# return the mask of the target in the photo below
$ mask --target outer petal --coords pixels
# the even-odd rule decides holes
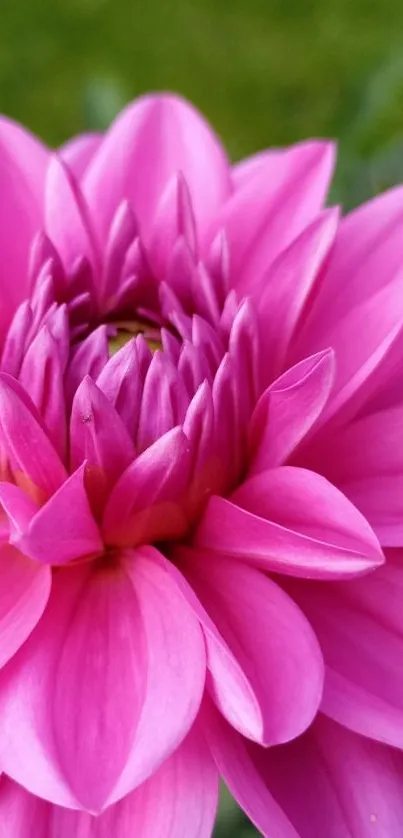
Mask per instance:
[[[213,214],[230,192],[230,172],[226,156],[219,142],[201,116],[188,103],[176,96],[160,94],[141,98],[128,107],[112,125],[88,168],[84,180],[84,190],[96,220],[98,231],[104,235],[118,206],[123,199],[129,199],[140,222],[143,235],[148,238],[159,200],[168,182],[178,171],[182,172],[189,187],[198,227],[204,229]],[[115,162],[112,173],[110,166],[111,159]]]
[[[402,279],[401,275],[368,298],[363,292],[361,304],[351,307],[341,319],[336,318],[330,305],[326,317],[322,316],[316,325],[307,320],[301,333],[290,352],[290,361],[294,362],[307,355],[324,349],[331,345],[336,355],[336,376],[332,395],[321,417],[321,424],[336,416],[339,422],[355,415],[390,375],[400,361],[403,336],[403,310]]]
[[[224,228],[229,241],[232,270],[236,279],[236,289],[241,294],[249,294],[253,288],[261,294],[261,282],[268,269],[280,252],[309,224],[322,208],[334,165],[334,150],[331,144],[312,141],[295,146],[277,158],[268,157],[255,175],[227,201],[210,228],[206,244],[211,244],[220,229]]]
[[[214,821],[218,794],[218,774],[200,734],[194,729],[177,750],[150,779],[118,803],[108,808],[105,813],[96,818],[88,814],[60,808],[36,798],[6,778],[0,780],[0,836],[12,838],[114,838],[131,838],[135,835],[149,838],[210,838]]]
[[[337,209],[332,208],[321,213],[286,249],[282,250],[268,272],[263,287],[256,300],[256,304],[261,317],[264,360],[267,369],[278,374],[283,367],[289,346],[298,327],[305,317],[311,301],[315,296],[314,290],[323,265],[335,238],[338,224],[339,213]],[[264,328],[269,321],[271,328]]]
[[[284,747],[264,751],[255,747],[249,749],[260,775],[296,829],[299,838],[371,838],[400,838],[403,819],[402,787],[403,781],[403,757],[399,752],[354,734],[319,715],[312,728],[300,738]],[[267,831],[265,835],[271,836],[273,832]]]
[[[51,573],[49,568],[41,567],[22,556],[17,550],[8,544],[0,546],[0,573],[1,579],[0,602],[0,666],[2,666],[12,657],[29,635],[42,615],[49,596],[51,585]]]
[[[402,262],[402,246],[401,229],[403,221],[403,187],[397,187],[366,203],[347,215],[341,222],[336,240],[317,299],[312,312],[312,322],[326,328],[329,315],[337,321],[355,306],[360,304],[384,287],[401,272]]]
[[[195,536],[196,544],[213,552],[223,553],[248,560],[266,569],[291,575],[315,578],[341,578],[362,573],[382,564],[383,556],[378,542],[368,523],[345,496],[318,474],[302,469],[282,467],[264,472],[246,481],[234,494],[230,500],[213,496],[210,500]]]
[[[267,744],[272,744],[287,741],[300,733],[311,723],[321,700],[323,673],[322,657],[315,637],[308,623],[290,598],[286,597],[277,585],[258,571],[240,563],[217,555],[213,557],[197,551],[180,549],[175,555],[207,613],[203,613],[198,605],[193,606],[205,632],[210,676],[210,692],[220,710],[229,722],[249,738]]]
[[[262,835],[273,838],[301,838],[282,810],[264,781],[248,750],[246,741],[227,724],[212,707],[207,705],[203,719],[206,737],[221,776],[237,801],[257,827]]]
[[[322,709],[337,721],[360,733],[403,749],[403,620],[401,606],[403,591],[403,560],[391,554],[384,567],[362,579],[327,586],[311,584],[287,587],[309,619],[319,639],[327,668]]]
[[[85,256],[93,267],[99,267],[99,252],[92,228],[92,222],[85,200],[73,175],[59,156],[53,155],[47,174],[45,215],[46,223],[46,230],[63,260],[66,269],[73,269],[78,257]]]
[[[0,172],[1,192],[0,215],[0,250],[1,254],[0,275],[1,301],[0,320],[0,333],[3,334],[15,311],[19,302],[27,296],[29,276],[28,271],[29,251],[33,237],[41,225],[45,174],[49,155],[45,147],[27,131],[9,119],[0,117]]]
[[[92,133],[84,133],[73,138],[59,149],[59,154],[77,179],[81,180],[86,170],[94,155],[102,143],[102,134]]]
[[[118,800],[147,778],[180,743],[192,725],[200,703],[205,677],[205,658],[201,633],[193,616],[175,585],[152,555],[144,553],[124,557],[121,564],[101,563],[60,570],[56,575],[48,607],[37,628],[7,667],[0,672],[0,759],[3,770],[33,793],[62,805],[100,811],[106,803]]]

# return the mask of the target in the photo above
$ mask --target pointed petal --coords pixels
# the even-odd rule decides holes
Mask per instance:
[[[168,183],[161,197],[157,207],[156,216],[152,228],[149,249],[151,263],[157,277],[166,278],[172,252],[179,238],[183,238],[192,253],[196,251],[196,235],[195,220],[193,214],[191,198],[187,184],[181,173],[174,175]]]
[[[327,350],[297,364],[275,381],[261,396],[252,415],[250,430],[250,440],[251,458],[250,473],[255,474],[284,463],[315,424],[329,398],[334,378],[335,360],[333,350]]]
[[[217,554],[213,557],[200,551],[179,548],[174,555],[202,605],[194,607],[205,633],[210,677],[209,684],[210,692],[220,710],[230,723],[245,736],[266,745],[287,741],[306,729],[314,717],[321,701],[323,681],[323,660],[315,636],[302,613],[275,583],[256,570]],[[190,604],[193,598],[188,594]]]
[[[96,243],[92,229],[88,208],[73,175],[68,168],[56,154],[51,159],[47,175],[45,215],[46,221],[46,230],[50,238],[55,245],[67,269],[72,269],[78,257],[86,257],[91,265],[97,268],[99,256]]]
[[[348,214],[342,219],[321,287],[321,292],[318,296],[312,311],[312,324],[320,327],[320,320],[325,328],[328,321],[328,311],[333,319],[338,320],[354,307],[375,294],[390,283],[401,271],[401,228],[403,220],[403,188],[399,186],[367,202]]]
[[[63,460],[66,452],[66,412],[63,381],[63,359],[57,342],[46,324],[30,345],[25,355],[19,377],[20,382],[30,395],[38,410],[56,450]]]
[[[209,231],[207,246],[211,243],[219,230],[224,229],[228,237],[231,259],[231,268],[236,278],[236,289],[241,295],[250,293],[252,288],[259,289],[260,282],[275,259],[321,210],[327,191],[334,164],[334,150],[331,144],[312,141],[292,147],[274,161],[269,158],[254,177],[249,179],[244,187],[238,190],[224,205]]]
[[[108,131],[99,150],[95,155],[84,177],[84,191],[96,220],[98,230],[105,235],[115,210],[123,198],[129,199],[140,222],[143,235],[148,239],[160,197],[171,177],[181,170],[188,184],[198,227],[204,229],[213,214],[230,192],[230,172],[225,153],[209,126],[192,106],[177,96],[159,94],[143,97],[132,104],[121,114]],[[116,163],[112,174],[109,166],[112,158]],[[210,174],[206,180],[205,171]]]
[[[177,427],[168,432],[147,449],[129,466],[116,483],[109,497],[105,510],[103,521],[103,532],[106,543],[123,546],[131,546],[135,544],[150,543],[170,537],[181,537],[187,525],[181,502],[189,480],[190,458],[190,449],[189,442],[182,429]]]
[[[383,563],[383,555],[377,539],[365,519],[339,491],[321,476],[303,469],[284,467],[264,472],[246,481],[234,494],[231,500],[215,497],[211,498],[195,536],[196,544],[209,550],[246,559],[266,569],[290,575],[323,578],[338,578],[363,573]]]
[[[262,329],[263,349],[267,367],[276,375],[283,367],[289,345],[302,317],[306,316],[306,309],[320,271],[334,240],[337,229],[339,214],[337,209],[332,208],[323,212],[284,250],[280,252],[277,258],[268,271],[263,288],[256,301],[263,325],[270,320],[270,329]]]
[[[71,467],[76,470],[85,460],[87,464],[86,477],[86,486],[90,497],[96,508],[102,510],[107,494],[118,478],[134,459],[135,452],[132,440],[117,412],[107,397],[87,375],[76,392],[72,406],[70,430],[70,453]]]
[[[30,489],[35,493],[39,489],[43,497],[52,493],[60,487],[66,477],[66,471],[48,436],[39,423],[39,418],[34,406],[26,392],[16,381],[6,374],[1,374],[0,379],[0,431],[1,445],[10,461],[15,478],[29,493]]]
[[[15,526],[11,541],[26,555],[42,564],[61,565],[71,561],[96,555],[103,551],[103,543],[97,525],[92,515],[84,484],[85,464],[66,480],[62,486],[31,519],[26,527],[20,525],[20,532]]]

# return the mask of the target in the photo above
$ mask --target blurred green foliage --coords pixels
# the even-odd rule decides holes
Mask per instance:
[[[189,97],[204,111],[221,134],[234,160],[265,146],[290,143],[309,136],[336,137],[340,142],[340,163],[332,197],[348,207],[403,179],[403,6],[399,0],[277,0],[179,0],[149,0],[140,4],[134,0],[2,0],[0,39],[0,110],[23,122],[54,146],[83,129],[104,128],[127,100],[148,89],[174,89]],[[251,838],[255,833],[224,791],[216,830],[220,838]]]
[[[277,0],[178,0],[174,3],[155,0],[140,3],[131,0],[2,0],[0,40],[0,109],[28,124],[48,141],[56,145],[75,132],[90,127],[104,127],[124,102],[147,89],[176,89],[189,97],[207,114],[222,135],[234,159],[264,146],[288,143],[312,135],[337,137],[341,144],[341,163],[334,196],[348,206],[401,178],[403,119],[403,5],[397,0]]]

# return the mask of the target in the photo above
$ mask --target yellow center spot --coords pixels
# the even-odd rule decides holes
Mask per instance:
[[[144,320],[134,320],[132,321],[119,321],[112,324],[116,329],[116,334],[108,339],[108,343],[109,351],[109,355],[112,356],[130,341],[132,338],[142,334],[149,348],[153,353],[163,347],[160,338],[160,332],[159,328]]]

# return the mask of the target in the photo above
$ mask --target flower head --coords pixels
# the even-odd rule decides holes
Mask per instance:
[[[403,319],[397,294],[399,262],[393,246],[401,199],[393,193],[340,223],[337,210],[323,208],[333,163],[333,147],[320,141],[265,153],[232,168],[211,129],[189,105],[173,96],[148,96],[132,104],[102,137],[82,136],[54,155],[20,128],[4,119],[0,127],[5,222],[1,258],[3,300],[0,387],[0,430],[3,591],[0,612],[0,766],[6,775],[0,788],[0,821],[19,838],[29,838],[32,822],[43,824],[44,838],[69,835],[163,838],[212,835],[219,770],[264,834],[277,827],[286,838],[311,837],[283,793],[280,774],[271,782],[271,764],[300,747],[302,771],[311,743],[334,736],[335,722],[372,736],[373,715],[359,718],[377,662],[352,648],[347,670],[357,669],[358,684],[351,684],[340,660],[345,651],[343,616],[349,603],[346,632],[349,637],[365,596],[377,630],[372,590],[391,574],[381,547],[400,547],[400,523],[389,497],[394,474],[388,427],[397,434],[400,407],[392,406]],[[308,730],[319,708],[337,722],[319,720]]]

